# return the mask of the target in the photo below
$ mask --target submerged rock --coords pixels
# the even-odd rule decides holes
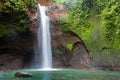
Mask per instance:
[[[32,74],[27,72],[16,72],[15,75],[15,77],[20,77],[25,78],[32,77]]]

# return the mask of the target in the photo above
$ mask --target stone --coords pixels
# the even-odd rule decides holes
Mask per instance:
[[[90,55],[84,43],[82,42],[76,42],[73,47],[73,49],[71,53],[72,55],[70,60],[69,63],[70,67],[69,65],[70,68],[81,69],[90,69],[94,68],[94,64],[92,60],[91,59]]]
[[[32,77],[32,74],[27,72],[16,72],[15,75],[15,77],[25,78]]]

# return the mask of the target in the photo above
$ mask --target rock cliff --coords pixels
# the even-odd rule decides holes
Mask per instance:
[[[51,40],[53,56],[53,67],[65,68],[70,68],[81,69],[86,68],[88,69],[93,68],[93,64],[88,51],[87,50],[84,43],[81,38],[74,33],[70,31],[66,32],[62,32],[58,23],[58,19],[62,16],[66,14],[67,12],[66,8],[62,5],[55,5],[51,7],[50,7],[47,15],[50,16],[50,21],[51,39],[53,40]],[[25,32],[19,32],[15,35],[9,35],[0,38],[0,69],[20,69],[26,67],[24,66],[28,66],[25,68],[29,68],[33,54],[34,54],[34,50],[36,46],[37,42],[36,44],[37,38],[36,38],[38,27],[37,18],[38,20],[38,14],[36,9],[32,9],[27,12],[29,13],[27,13],[30,19],[30,21],[28,25],[26,25],[26,29],[27,28]],[[67,44],[72,44],[73,46],[72,50],[70,50],[67,48]]]

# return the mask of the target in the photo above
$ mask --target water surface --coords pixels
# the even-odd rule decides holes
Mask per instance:
[[[49,71],[45,70],[47,71],[37,70],[20,70],[6,71],[6,74],[2,75],[1,73],[0,76],[0,80],[120,80],[120,72],[110,71],[93,70],[71,70],[68,69],[64,70],[51,70]],[[32,73],[33,77],[29,78],[18,78],[14,77],[15,72],[18,72],[16,71],[27,72]]]

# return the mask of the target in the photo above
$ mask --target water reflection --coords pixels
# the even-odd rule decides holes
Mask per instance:
[[[43,72],[42,77],[41,75],[41,79],[38,80],[52,80],[52,74],[49,72]]]
[[[5,76],[6,76],[6,72],[4,71],[0,71],[0,77]]]
[[[60,71],[27,71],[32,74],[32,77],[28,78],[22,78],[14,77],[14,73],[17,71],[13,71],[7,72],[7,76],[4,75],[6,75],[4,71],[0,71],[0,80],[120,80],[120,72],[118,71],[119,72],[112,71],[108,71],[92,70],[64,70]]]
[[[39,80],[52,80],[51,77],[52,79],[52,74],[50,73],[45,73],[44,75],[43,73],[42,79]]]
[[[120,80],[120,72],[116,72],[106,71],[96,71],[98,70],[94,71],[95,70],[91,71],[83,70],[85,71],[80,70],[82,71],[76,70],[77,71],[73,70],[65,70],[67,71],[63,70],[65,71],[38,71],[36,74],[36,71],[33,75],[33,78],[30,80]]]

